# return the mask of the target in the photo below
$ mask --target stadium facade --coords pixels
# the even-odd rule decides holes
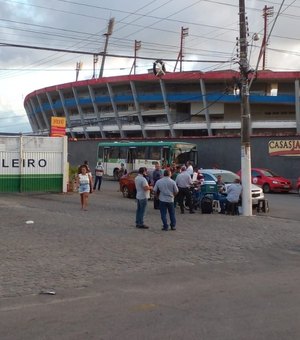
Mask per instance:
[[[99,138],[167,138],[236,135],[240,135],[241,123],[241,104],[239,84],[239,72],[231,71],[198,72],[200,71],[167,73],[160,77],[156,77],[153,73],[145,74],[109,77],[66,83],[37,90],[27,95],[24,101],[24,106],[34,133],[43,134],[49,134],[51,126],[51,116],[66,117],[67,127],[67,132],[70,138],[84,139]],[[253,135],[287,135],[300,133],[300,95],[299,86],[300,72],[284,72],[260,71],[251,84],[249,97],[251,114],[251,127]]]

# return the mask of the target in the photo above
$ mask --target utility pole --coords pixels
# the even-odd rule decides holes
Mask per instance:
[[[107,32],[104,35],[106,38],[104,50],[102,58],[102,60],[99,74],[99,78],[101,78],[103,76],[104,66],[106,55],[107,51],[108,43],[109,38],[112,33],[114,24],[114,18],[111,18],[109,21]]]
[[[132,72],[133,69],[134,71],[134,76],[136,73],[136,66],[137,52],[141,47],[141,41],[139,41],[135,40],[134,53],[134,61],[130,71],[130,75]]]
[[[93,58],[93,74],[92,78],[94,79],[96,76],[96,65],[98,61],[98,55],[94,55]]]
[[[180,61],[180,72],[182,72],[183,53],[183,42],[185,37],[188,36],[189,32],[189,28],[187,28],[181,27],[181,36],[180,45],[180,49],[176,62],[174,69],[174,73],[175,72],[177,67],[178,61]]]
[[[252,216],[251,182],[251,156],[250,133],[250,123],[251,125],[250,116],[249,93],[249,81],[248,76],[250,71],[247,59],[247,49],[248,45],[247,40],[246,19],[245,10],[245,0],[239,0],[239,14],[240,36],[240,59],[239,63],[240,67],[240,78],[241,87],[240,91],[241,97],[241,177],[243,189],[242,194],[242,198],[243,216]]]
[[[262,70],[265,70],[266,60],[266,55],[267,41],[268,23],[268,17],[273,16],[274,12],[274,7],[269,7],[265,6],[263,10],[264,26],[264,34],[262,42],[261,49],[259,55],[259,61],[262,56],[263,58]]]
[[[82,68],[83,63],[80,61],[81,62],[77,62],[76,65],[76,81],[78,81],[79,73]]]

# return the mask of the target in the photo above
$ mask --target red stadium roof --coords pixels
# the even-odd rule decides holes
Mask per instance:
[[[32,92],[26,96],[24,102],[34,96],[48,92],[65,89],[72,87],[93,86],[93,85],[109,83],[126,83],[133,81],[153,82],[154,80],[160,78],[151,73],[146,74],[117,76],[98,78],[55,85],[37,90]],[[239,72],[231,70],[220,71],[202,72],[198,71],[182,72],[173,72],[167,73],[161,78],[167,81],[177,81],[186,82],[190,80],[198,80],[202,79],[207,81],[212,80],[229,80],[234,77],[238,78],[241,74]],[[269,70],[267,71],[259,71],[256,76],[257,79],[266,80],[291,80],[300,79],[300,72],[274,72]]]

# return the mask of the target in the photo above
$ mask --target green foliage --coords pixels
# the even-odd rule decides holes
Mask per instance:
[[[78,170],[78,167],[74,166],[69,166],[69,181],[71,181],[75,180]]]

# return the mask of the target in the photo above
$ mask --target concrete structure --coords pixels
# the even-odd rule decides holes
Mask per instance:
[[[239,85],[239,73],[229,70],[203,73],[198,71],[167,73],[161,77],[150,74],[111,77],[66,83],[37,90],[27,95],[24,104],[32,128],[35,133],[49,134],[51,116],[66,117],[68,135],[72,138],[150,138],[235,135],[239,135],[241,127]],[[253,135],[278,134],[293,134],[300,133],[300,113],[299,86],[300,72],[282,72],[260,71],[250,87],[251,125]]]
[[[59,137],[21,136],[0,136],[0,193],[7,192],[67,192],[68,169],[67,156],[68,142],[66,137]]]

